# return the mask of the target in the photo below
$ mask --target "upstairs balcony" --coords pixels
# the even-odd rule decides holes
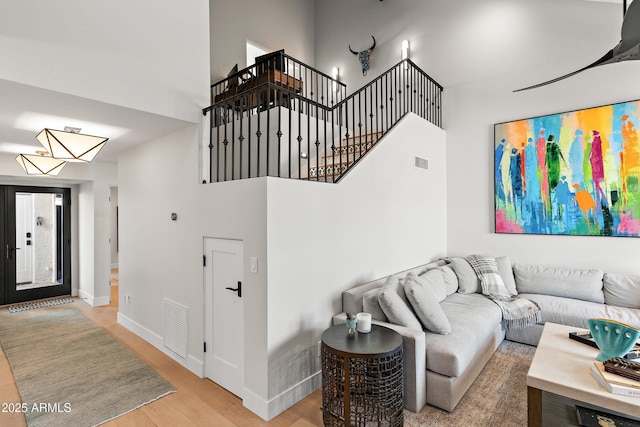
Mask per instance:
[[[256,58],[256,64],[241,70],[233,69],[226,78],[211,85],[212,105],[203,110],[204,114],[209,115],[211,129],[209,145],[209,183],[266,176],[326,182],[337,182],[356,165],[395,124],[410,111],[441,127],[441,99],[442,87],[410,60],[403,60],[349,96],[344,84],[280,51]]]

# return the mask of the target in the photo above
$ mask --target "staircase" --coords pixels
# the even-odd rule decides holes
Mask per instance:
[[[441,127],[441,86],[408,59],[400,62],[348,97],[344,85],[328,76],[280,52],[276,52],[267,63],[259,63],[212,85],[212,105],[202,111],[210,116],[209,162],[209,183],[266,176],[335,183],[348,173],[407,113],[411,112]],[[244,82],[237,87],[238,80]]]
[[[331,147],[331,154],[322,156],[322,160],[316,165],[309,168],[309,177],[304,176],[300,179],[334,182],[368,152],[378,141],[382,137],[382,132],[375,132],[369,134],[342,138],[340,145]],[[313,165],[313,161],[309,162]]]

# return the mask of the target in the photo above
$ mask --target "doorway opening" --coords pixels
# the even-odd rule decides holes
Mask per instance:
[[[110,236],[109,240],[111,252],[111,267],[110,290],[110,302],[109,304],[117,309],[119,305],[119,226],[118,191],[118,187],[111,187],[109,199],[110,205]]]
[[[0,265],[0,304],[8,304],[71,294],[70,259],[70,188],[10,186],[0,186],[0,192],[4,200],[3,207],[0,211],[0,236],[5,254]]]

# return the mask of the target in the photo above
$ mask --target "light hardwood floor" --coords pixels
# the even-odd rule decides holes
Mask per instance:
[[[73,303],[66,305],[76,307],[99,326],[118,340],[154,369],[176,388],[177,392],[160,399],[102,425],[108,427],[173,426],[292,426],[299,427],[322,426],[321,395],[319,389],[268,423],[243,407],[240,399],[209,380],[199,378],[157,349],[116,322],[117,304],[100,307],[92,307],[77,298]],[[20,402],[20,398],[4,353],[0,351],[0,403]],[[0,426],[27,427],[23,414],[0,413]],[[0,309],[0,322],[3,316],[15,316],[4,309]]]

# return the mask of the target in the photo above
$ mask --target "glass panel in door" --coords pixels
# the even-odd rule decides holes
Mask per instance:
[[[6,254],[0,262],[0,305],[71,294],[70,230],[71,226],[70,215],[70,189],[66,188],[40,187],[0,186],[0,193],[4,194],[4,209],[0,209],[0,237]]]
[[[63,225],[61,220],[63,195],[54,193],[16,193],[16,250],[15,254],[16,262],[16,291],[63,285],[62,255],[61,250],[62,245]]]

